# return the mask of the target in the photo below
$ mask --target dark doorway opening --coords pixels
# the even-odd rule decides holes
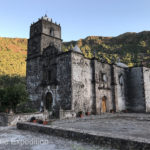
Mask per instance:
[[[49,91],[46,95],[46,110],[51,111],[52,111],[53,98],[51,93]]]

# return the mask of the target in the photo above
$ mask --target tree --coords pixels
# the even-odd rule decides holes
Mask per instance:
[[[27,102],[28,100],[28,95],[26,90],[26,86],[24,81],[25,80],[18,76],[11,76],[13,77],[7,76],[1,76],[0,79],[0,85],[1,83],[0,92],[0,100],[1,106],[0,104],[1,109],[0,110],[3,111],[5,110],[3,109],[11,109],[15,112],[16,112],[16,108],[20,103]]]
[[[28,100],[28,96],[24,85],[19,83],[20,84],[16,84],[12,86],[6,88],[5,91],[6,89],[3,102],[5,105],[5,106],[7,105],[9,109],[13,109],[14,112],[16,112],[16,108],[19,103],[24,102]]]

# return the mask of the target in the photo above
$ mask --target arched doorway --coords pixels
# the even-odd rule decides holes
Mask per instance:
[[[106,101],[107,100],[106,96],[103,96],[102,98],[101,107],[101,111],[102,113],[106,113],[107,112],[107,108]]]
[[[49,91],[46,95],[46,103],[45,104],[46,110],[51,111],[52,111],[53,98],[51,93]]]

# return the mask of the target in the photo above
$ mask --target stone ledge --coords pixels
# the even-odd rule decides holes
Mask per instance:
[[[36,112],[38,113],[28,113],[14,114],[0,113],[0,126],[7,126],[16,125],[18,121],[19,122],[25,122],[29,120],[30,120],[31,117],[36,117],[37,119],[41,119],[43,120],[48,119],[49,115],[48,113],[40,113]]]
[[[62,127],[43,125],[31,123],[25,122],[27,123],[23,123],[19,122],[18,124],[17,122],[17,128],[23,130],[27,130],[35,132],[43,133],[45,134],[58,136],[84,142],[96,144],[103,146],[105,146],[122,150],[150,150],[150,142],[139,139],[139,140],[127,137],[122,138],[116,137],[103,133],[90,132],[81,130],[80,129],[68,128],[67,129]]]

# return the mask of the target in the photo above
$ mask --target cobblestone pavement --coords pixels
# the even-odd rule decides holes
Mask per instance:
[[[27,131],[18,130],[14,127],[0,127],[0,150],[40,150],[111,150],[107,148],[102,148],[98,146],[86,144],[87,143],[81,143],[58,137],[45,135],[46,134],[35,133]]]
[[[52,125],[54,125],[65,128],[74,128],[80,130],[86,131],[94,133],[99,133],[106,136],[120,138],[127,139],[131,139],[137,141],[144,141],[150,143],[150,114],[119,114],[115,113],[117,114],[105,114],[97,116],[92,116],[74,119],[68,120],[62,120],[53,122]]]

